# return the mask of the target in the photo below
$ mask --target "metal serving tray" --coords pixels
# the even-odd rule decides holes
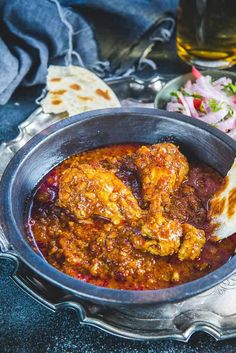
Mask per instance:
[[[70,307],[75,309],[79,314],[81,323],[92,325],[114,334],[131,339],[155,339],[170,338],[186,342],[195,331],[205,331],[217,339],[223,339],[236,337],[236,272],[227,280],[208,291],[184,301],[152,307],[145,318],[141,317],[138,311],[134,308],[131,315],[121,308],[116,310],[77,300],[66,295],[46,283],[40,283],[34,273],[18,260],[9,247],[3,233],[0,227],[0,257],[15,260],[16,264],[16,268],[11,277],[20,287],[37,300],[51,309],[55,311],[62,307]],[[16,152],[32,137],[37,133],[43,129],[65,117],[61,116],[46,114],[39,108],[28,117],[23,123],[19,125],[19,134],[14,140],[4,143],[0,147],[0,178],[8,163]]]

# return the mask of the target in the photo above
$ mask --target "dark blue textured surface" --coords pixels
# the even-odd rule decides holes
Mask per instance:
[[[13,268],[9,260],[0,261],[0,347],[1,353],[94,353],[172,353],[218,353],[222,352],[232,353],[236,353],[236,339],[227,341],[217,342],[212,338],[205,334],[195,334],[187,344],[180,342],[169,341],[156,342],[152,341],[142,342],[131,341],[115,337],[101,331],[95,328],[81,325],[78,321],[77,315],[73,312],[69,310],[64,310],[58,313],[54,313],[37,303],[20,290],[12,281],[8,276]]]
[[[134,342],[109,335],[97,329],[79,324],[78,318],[76,314],[69,310],[64,310],[58,313],[54,313],[33,300],[20,290],[12,281],[8,275],[14,270],[11,261],[0,260],[0,353],[101,353],[105,352],[110,353],[183,353],[236,353],[236,339],[218,342],[206,334],[195,334],[187,344],[179,342],[170,341],[154,342]],[[0,142],[11,139],[17,135],[17,125],[27,117],[36,107],[34,100],[40,93],[40,87],[25,89],[16,94],[8,104],[0,108]]]

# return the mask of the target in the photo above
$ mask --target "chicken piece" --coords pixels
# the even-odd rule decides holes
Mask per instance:
[[[185,157],[181,154],[176,146],[170,143],[163,143],[150,146],[143,146],[136,152],[135,163],[140,173],[142,182],[143,198],[145,202],[150,204],[148,217],[142,227],[142,236],[150,239],[140,242],[141,247],[144,251],[148,251],[154,254],[162,256],[167,256],[177,252],[180,246],[180,241],[182,234],[182,229],[181,224],[177,221],[169,220],[163,216],[163,206],[170,203],[170,194],[181,184],[188,173],[189,169],[188,163]]]
[[[147,251],[153,254],[161,256],[167,256],[172,255],[177,252],[180,246],[180,240],[182,235],[182,231],[181,224],[175,221],[171,220],[163,220],[163,224],[157,224],[157,222],[146,224],[142,228],[142,236],[148,238],[148,240],[143,241],[139,248],[145,251]]]
[[[181,154],[176,146],[170,143],[161,143],[163,144],[153,145],[148,147],[144,146],[139,149],[136,154],[135,161],[141,175],[144,200],[150,204],[148,215],[141,229],[142,237],[147,239],[136,238],[136,242],[135,246],[142,250],[161,256],[168,256],[178,252],[180,260],[189,259],[194,259],[198,257],[202,248],[205,243],[205,233],[188,224],[183,225],[177,220],[171,220],[164,216],[164,207],[170,204],[170,196],[181,184],[187,176],[189,170],[189,166],[185,157]],[[181,246],[181,237],[185,238]]]
[[[177,221],[169,220],[163,216],[163,209],[161,203],[162,202],[161,198],[154,198],[151,204],[148,216],[147,216],[145,221],[141,228],[141,232],[143,239],[140,243],[136,245],[138,248],[156,255],[162,256],[166,256],[171,255],[177,252],[180,246],[180,240],[182,235],[182,231],[181,224]]]
[[[182,224],[183,233],[184,235],[184,239],[178,253],[178,256],[180,260],[193,260],[197,259],[200,255],[202,249],[205,244],[206,240],[204,231],[196,228],[193,226],[189,224]]]
[[[176,220],[170,220],[160,216],[159,219],[154,218],[146,223],[142,226],[142,237],[133,238],[135,247],[145,252],[149,252],[156,255],[163,256],[169,256],[178,253],[178,258],[181,260],[194,260],[198,258],[206,241],[205,232],[189,224],[182,224]]]
[[[149,202],[153,201],[153,196],[162,193],[162,200],[167,202],[171,193],[179,187],[188,174],[189,166],[186,158],[185,157],[174,144],[168,143],[162,143],[149,146],[142,146],[137,152],[135,158],[135,163],[137,166],[141,176],[144,201]]]
[[[131,221],[140,219],[143,213],[140,208],[137,201],[131,192],[128,187],[126,187],[120,179],[110,172],[98,167],[94,167],[87,164],[84,164],[75,168],[68,168],[62,175],[59,181],[59,194],[58,205],[63,208],[65,208],[75,215],[79,220],[88,219],[94,216],[98,216],[108,218],[112,223],[117,224],[121,223],[123,221]]]
[[[168,256],[177,253],[180,260],[193,260],[199,257],[201,251],[206,241],[205,236],[205,232],[187,223],[182,224],[177,220],[171,220],[164,216],[162,202],[161,198],[154,197],[151,203],[149,213],[145,223],[142,227],[142,236],[150,239],[153,241],[147,240],[141,243],[143,250],[161,256]]]

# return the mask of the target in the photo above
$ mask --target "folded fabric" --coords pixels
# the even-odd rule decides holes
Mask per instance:
[[[2,10],[2,19],[0,25],[0,105],[5,104],[9,99],[16,88],[20,85],[28,86],[45,83],[48,64],[67,65],[71,63],[93,69],[100,60],[108,60],[109,64],[105,70],[115,70],[128,56],[127,48],[132,48],[139,40],[156,22],[163,14],[176,10],[177,0],[156,1],[138,0],[129,1],[125,0],[63,0],[11,0],[7,0]],[[112,67],[112,62],[116,62],[116,65]]]

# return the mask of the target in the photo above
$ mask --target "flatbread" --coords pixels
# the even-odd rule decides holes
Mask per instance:
[[[58,114],[66,112],[71,116],[80,113],[91,110],[114,107],[120,107],[120,103],[115,94],[109,86],[97,76],[95,74],[88,70],[78,66],[69,66],[65,67],[61,66],[51,66],[48,68],[47,83],[47,88],[48,92],[45,98],[40,103],[44,112]]]
[[[210,205],[209,212],[210,210],[211,223],[214,227],[214,236],[219,239],[223,239],[228,237],[235,233],[236,233],[236,158],[231,168],[227,174],[221,187],[211,200]]]

